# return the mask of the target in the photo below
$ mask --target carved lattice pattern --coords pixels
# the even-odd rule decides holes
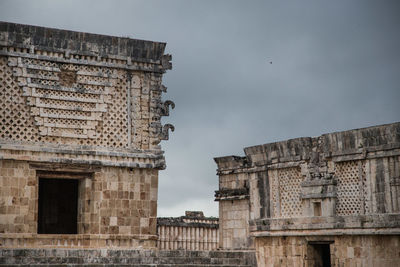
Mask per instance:
[[[0,138],[6,140],[36,142],[42,142],[58,144],[99,146],[106,147],[128,147],[127,101],[126,97],[127,79],[125,70],[94,66],[79,65],[24,58],[10,57],[0,57],[0,105],[5,106],[0,115]],[[76,76],[72,84],[60,84],[60,74],[63,70],[73,72]]]
[[[360,173],[359,165],[358,161],[348,161],[336,163],[336,176],[338,181],[337,188],[336,214],[340,216],[352,215],[361,214],[362,205],[360,197]]]
[[[302,176],[299,168],[294,167],[292,168],[278,169],[279,189],[280,195],[281,217],[285,218],[292,217],[299,217],[302,213],[302,209],[300,196],[301,190],[300,184],[303,180],[303,176]]]
[[[7,65],[7,57],[0,57],[0,105],[3,107],[0,112],[0,138],[7,140],[38,141],[38,128],[34,126],[33,117],[30,116],[29,110],[25,100],[22,95],[22,91],[13,76],[12,68]]]

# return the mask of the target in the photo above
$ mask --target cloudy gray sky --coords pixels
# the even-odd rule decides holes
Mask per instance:
[[[229,1],[225,0],[203,1],[184,0],[176,1],[99,1],[59,1],[49,0],[37,1],[1,0],[0,5],[0,20],[87,32],[167,42],[167,52],[173,55],[173,69],[164,76],[164,83],[169,89],[163,99],[171,99],[178,105],[163,122],[175,124],[176,128],[169,141],[161,143],[166,153],[167,169],[160,172],[159,201],[158,216],[180,216],[187,210],[204,210],[206,216],[218,216],[218,205],[214,202],[213,193],[219,186],[213,157],[235,154],[243,155],[243,147],[305,136],[316,136],[325,133],[400,121],[400,1],[389,1],[308,0],[300,1]]]

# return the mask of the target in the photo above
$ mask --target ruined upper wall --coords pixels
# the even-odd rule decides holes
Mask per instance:
[[[349,234],[360,234],[368,232],[392,234],[399,232],[400,202],[400,122],[390,124],[346,131],[325,134],[318,137],[305,137],[244,148],[246,157],[227,156],[215,159],[218,165],[219,189],[216,194],[217,200],[232,199],[232,195],[249,198],[250,230],[255,235],[290,235],[323,233],[332,234],[339,229]],[[224,221],[223,215],[219,221]]]
[[[306,137],[248,147],[244,149],[247,158],[251,166],[270,164],[313,159],[314,161],[317,152],[322,157],[336,157],[350,155],[362,154],[379,150],[388,150],[400,147],[400,123],[391,124],[376,126],[365,128],[339,132],[329,133],[316,138]]]
[[[0,129],[1,159],[19,159],[36,161],[65,162],[93,163],[114,166],[157,168],[165,168],[165,163],[159,142],[168,139],[168,130],[175,128],[171,125],[161,126],[161,116],[169,116],[169,107],[174,107],[174,103],[170,101],[161,102],[161,94],[167,90],[162,83],[162,74],[171,67],[171,55],[164,55],[165,43],[139,40],[10,23],[0,22],[0,119],[3,123]]]
[[[0,45],[19,48],[23,48],[39,50],[51,52],[61,52],[91,56],[96,56],[110,58],[114,57],[129,58],[134,61],[139,61],[155,63],[160,63],[164,56],[165,43],[141,40],[111,36],[49,28],[4,22],[0,22]],[[163,68],[159,66],[158,71],[163,71],[163,69],[169,69],[169,67]]]

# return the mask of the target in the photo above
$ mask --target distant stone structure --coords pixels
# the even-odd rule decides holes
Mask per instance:
[[[161,80],[164,72],[171,68],[170,55],[164,55],[165,43],[161,43],[1,22],[0,29],[0,179],[1,186],[0,207],[0,247],[105,248],[120,247],[139,248],[156,248],[158,171],[165,168],[165,160],[159,142],[168,139],[168,129],[173,129],[172,125],[161,125],[161,117],[169,115],[168,108],[174,105],[172,101],[161,102],[161,94],[167,91]]]
[[[400,266],[400,123],[391,124],[328,134],[313,138],[307,137],[244,148],[245,157],[231,156],[215,158],[218,167],[219,189],[216,193],[216,199],[220,204],[220,245],[225,249],[256,247],[258,266]]]
[[[202,251],[215,250],[219,248],[218,243],[218,239],[219,235],[218,230],[219,227],[218,218],[212,217],[205,217],[202,211],[186,211],[184,216],[179,217],[161,218],[163,217],[157,219],[157,226],[159,239],[158,240],[158,248],[164,250],[200,250]]]

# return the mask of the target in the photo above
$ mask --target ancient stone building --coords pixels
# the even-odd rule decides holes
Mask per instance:
[[[190,213],[178,219],[160,219],[159,229],[157,233],[157,207],[158,171],[165,168],[165,160],[159,141],[168,139],[168,130],[175,130],[171,124],[161,125],[161,116],[169,116],[169,108],[175,106],[172,101],[162,101],[161,96],[167,89],[161,82],[163,73],[171,67],[171,56],[164,54],[165,43],[147,41],[0,22],[0,266],[138,266],[142,267],[169,266],[233,266],[250,267],[255,265],[255,254],[244,252],[216,251],[218,225],[215,219],[203,218],[197,214]]]
[[[220,204],[220,243],[223,248],[241,248],[255,246],[258,266],[400,266],[400,123],[391,124],[328,134],[313,138],[307,137],[244,148],[245,157],[230,156],[216,158],[219,178],[219,189],[216,193],[216,199]]]
[[[87,248],[108,247],[155,248],[157,240],[156,230],[158,171],[165,168],[165,160],[159,142],[168,139],[168,129],[174,129],[172,125],[161,125],[161,116],[168,116],[170,106],[175,107],[172,101],[161,102],[161,94],[167,90],[161,83],[163,73],[171,68],[170,55],[164,55],[165,43],[162,43],[0,22],[0,182],[1,186],[0,205],[0,245],[4,247],[54,247]]]

